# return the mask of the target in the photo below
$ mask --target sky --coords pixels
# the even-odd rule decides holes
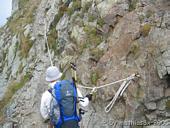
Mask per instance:
[[[5,18],[8,18],[11,14],[12,4],[12,0],[0,0],[0,28],[2,26],[6,23],[7,19]]]

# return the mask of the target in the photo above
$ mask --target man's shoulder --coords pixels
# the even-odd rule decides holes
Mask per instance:
[[[47,89],[42,95],[42,97],[51,97],[51,95],[49,91]]]

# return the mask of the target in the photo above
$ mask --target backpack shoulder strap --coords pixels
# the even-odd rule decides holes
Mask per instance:
[[[53,89],[51,88],[49,89],[48,90],[48,91],[52,96],[55,100],[55,94],[54,96]]]
[[[53,88],[48,89],[48,91],[53,97],[54,98],[56,99],[55,92],[55,91],[60,83],[61,82],[56,82]]]
[[[57,101],[58,103],[61,99],[61,95],[60,91],[61,89],[62,81],[60,81],[56,83],[54,87],[54,90],[55,98]]]

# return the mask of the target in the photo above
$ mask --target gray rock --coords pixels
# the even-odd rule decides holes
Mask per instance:
[[[169,97],[170,95],[170,88],[165,88],[165,97]]]
[[[31,41],[35,41],[36,39],[33,35],[30,39]]]
[[[72,38],[76,39],[76,42],[81,42],[85,40],[86,36],[85,35],[85,31],[84,33],[83,27],[78,27],[80,26],[76,25],[74,27],[73,25],[71,36]]]
[[[30,34],[31,30],[31,25],[29,24],[27,25],[26,25],[24,29],[25,29],[24,34],[25,38],[26,37]]]
[[[152,41],[156,42],[156,45],[157,43],[160,47],[159,46],[160,50],[160,52],[158,49],[157,53],[157,57],[158,55],[159,57],[157,60],[157,68],[158,74],[161,79],[169,72],[169,67],[168,70],[167,71],[167,66],[168,68],[170,64],[169,60],[170,58],[170,53],[168,49],[169,49],[169,45],[168,43],[170,38],[169,34],[170,32],[169,30],[165,30],[164,32],[164,30],[159,28],[154,28],[156,29],[151,30],[150,35]]]
[[[54,18],[57,13],[58,15],[59,9],[60,8],[58,8],[60,4],[61,1],[59,0],[55,0],[51,1],[47,1],[46,8],[47,9],[48,7],[48,12],[47,10],[46,15],[47,27],[49,31],[50,23],[52,23],[54,20]]]
[[[160,126],[162,127],[160,128],[169,128],[170,124],[170,119],[163,119],[165,120],[161,120],[156,124]]]
[[[11,74],[13,78],[14,78],[18,77],[16,75],[18,71],[19,68],[23,68],[19,66],[21,66],[21,61],[19,56],[19,52],[17,52],[12,66],[11,71],[12,71]]]
[[[157,105],[157,109],[161,111],[164,111],[166,108],[165,100],[162,100],[158,102]]]
[[[167,71],[169,75],[170,73],[170,67],[167,67]]]
[[[166,11],[168,12],[165,12],[164,16],[164,20],[162,24],[162,27],[165,28],[169,29],[170,31],[170,12]]]
[[[72,55],[73,56],[75,52],[76,48],[76,45],[72,43],[69,44],[65,46],[66,55]]]
[[[155,112],[153,112],[149,114],[146,114],[146,116],[149,121],[153,121],[157,119],[157,116]]]
[[[1,66],[0,67],[2,67],[3,54],[2,50],[1,52],[0,50],[0,58],[1,62],[0,60]]]
[[[8,79],[9,77],[8,71],[9,73],[8,69],[8,65],[6,63],[5,66],[4,65],[2,75],[4,79]]]
[[[58,23],[56,27],[56,29],[58,33],[58,38],[56,43],[58,43],[57,46],[58,44],[58,49],[60,53],[62,53],[67,43],[68,45],[69,41],[69,37],[68,30],[69,16],[66,14],[65,13]]]
[[[148,95],[147,100],[149,101],[153,101],[161,99],[164,95],[164,90],[161,86],[159,87],[154,86],[152,87],[148,90]]]
[[[0,63],[0,72],[2,72],[2,63]]]
[[[3,37],[0,37],[0,49],[1,49],[5,42],[4,43]]]
[[[105,34],[107,34],[108,33],[110,28],[108,24],[104,24],[102,28],[102,32]]]
[[[160,128],[160,126],[156,126],[152,125],[153,126],[147,126],[144,128]],[[166,126],[164,127],[163,125],[163,128],[166,128]],[[161,128],[162,128],[162,127],[161,126]]]
[[[5,92],[6,88],[5,85],[6,87],[7,81],[4,76],[5,75],[0,73],[0,80],[1,78],[0,87],[0,101],[1,101]]]
[[[15,57],[15,55],[16,53],[18,40],[16,36],[14,36],[12,40],[11,45],[9,48],[8,53],[8,65],[10,68],[12,64]]]
[[[106,0],[108,1],[103,1],[97,5],[98,10],[99,10],[101,17],[103,17],[107,15],[108,13],[109,15],[110,10],[117,1],[118,0]]]
[[[108,48],[108,43],[107,45],[106,41],[104,41],[98,45],[97,48],[99,48],[101,50],[106,52]]]
[[[68,45],[69,41],[69,36],[67,31],[58,31],[58,38],[56,42],[57,43],[58,43],[58,47],[59,51],[63,51],[67,43]],[[58,41],[59,42],[57,42],[57,41]]]
[[[81,77],[81,81],[83,85],[88,85],[90,82],[89,83],[90,75],[89,73],[83,73]]]
[[[166,113],[166,117],[169,118],[170,118],[170,112],[168,110]]]
[[[40,72],[44,70],[44,63],[37,63],[36,67],[35,68],[36,71]],[[34,65],[35,64],[31,65],[34,66]]]
[[[69,16],[66,14],[65,13],[58,23],[56,27],[57,32],[59,30],[63,30],[67,28],[68,26],[69,20]]]
[[[163,61],[166,67],[170,67],[170,60],[167,58],[166,57]]]
[[[10,123],[5,123],[2,128],[13,128],[13,123],[12,123],[8,122]]]
[[[145,103],[146,108],[149,110],[156,110],[157,106],[156,108],[156,103],[154,102],[148,102],[150,103]]]
[[[157,71],[160,78],[163,79],[163,77],[167,74],[167,70],[166,66],[157,64]]]
[[[167,50],[163,52],[162,57],[166,59],[167,58],[169,57],[170,59],[170,50],[167,49]],[[168,45],[165,46],[168,48]]]
[[[12,0],[12,13],[13,13],[19,9],[19,0]]]
[[[11,115],[15,116],[17,105],[18,105],[17,102],[12,102],[14,103],[11,103],[6,112],[7,117],[13,117]]]

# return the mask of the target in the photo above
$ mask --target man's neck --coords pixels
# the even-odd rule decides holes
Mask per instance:
[[[58,80],[53,80],[55,81],[51,81],[50,83],[56,82]]]

